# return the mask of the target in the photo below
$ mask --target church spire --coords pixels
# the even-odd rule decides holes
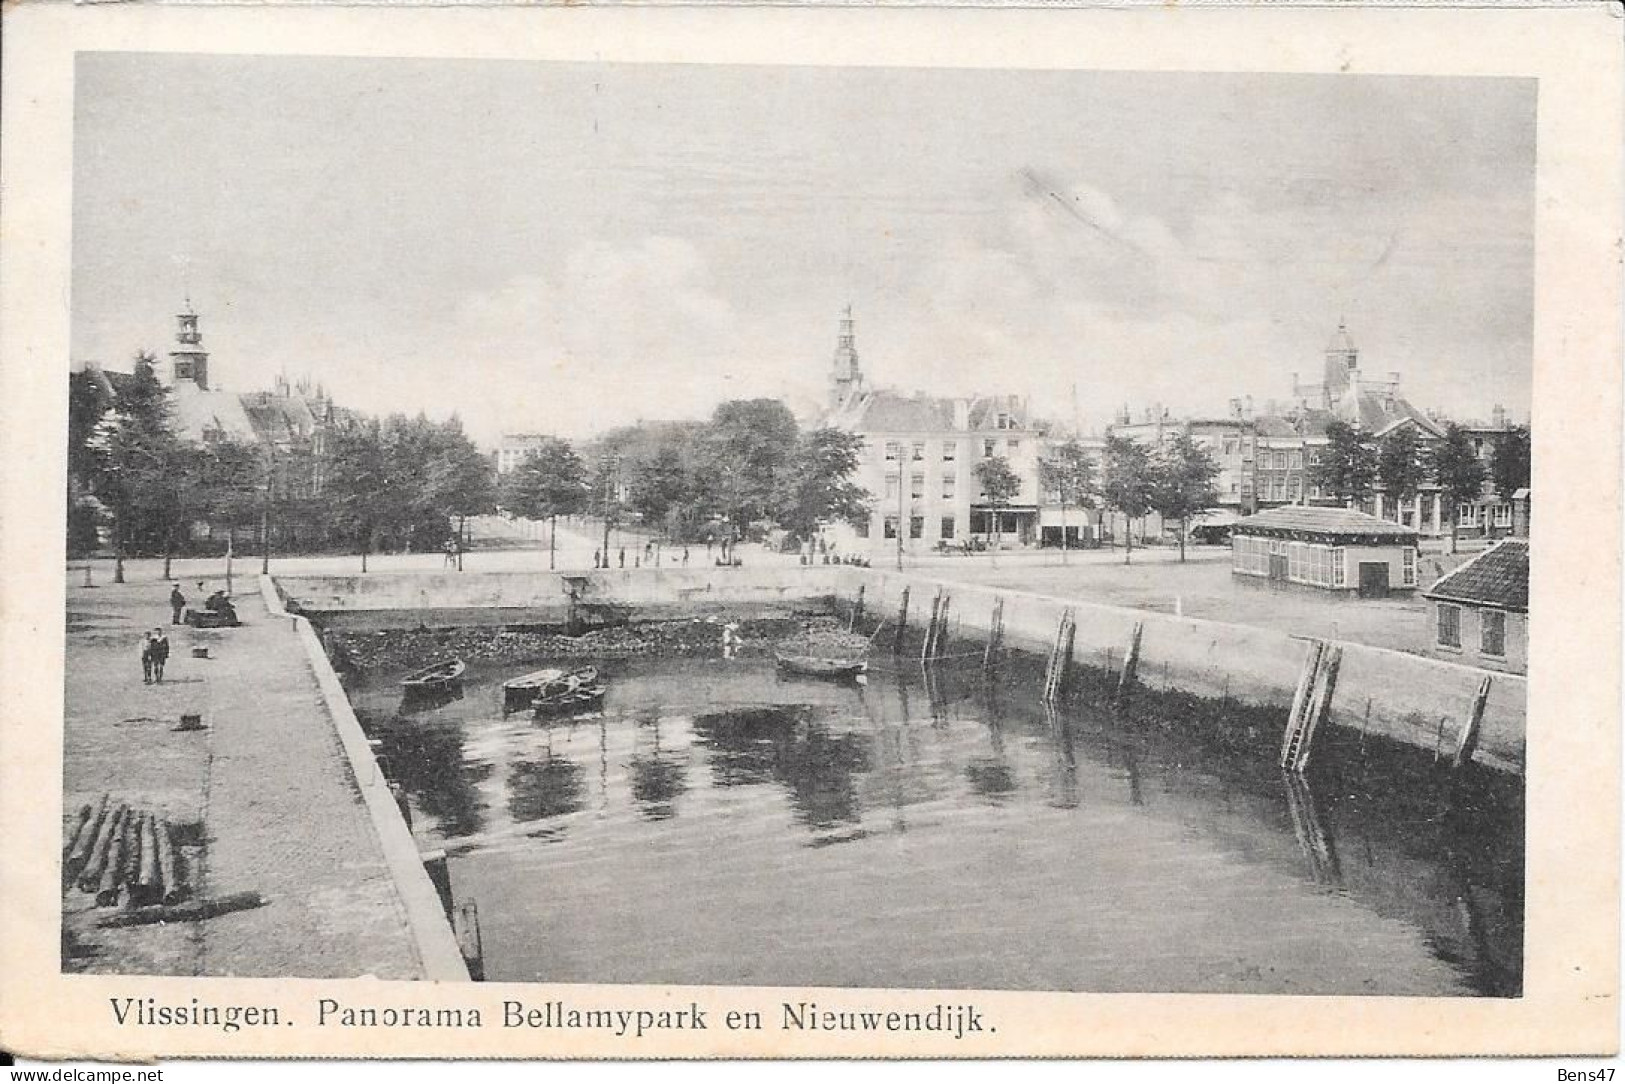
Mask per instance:
[[[857,390],[861,388],[862,376],[858,354],[855,347],[855,334],[852,307],[849,303],[844,309],[840,318],[837,341],[832,364],[830,398],[832,407],[838,406]]]

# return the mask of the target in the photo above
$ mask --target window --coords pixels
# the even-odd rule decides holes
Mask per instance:
[[[1011,419],[1009,414],[1005,413],[999,413],[996,418],[996,428],[1000,430],[1005,430],[1011,428]]]
[[[1284,489],[1282,479],[1276,478],[1272,481],[1270,491],[1272,500],[1284,500]]]
[[[898,524],[898,518],[894,515],[888,515],[884,517],[883,528],[883,537],[888,540],[897,538]]]
[[[897,475],[893,474],[886,476],[885,482],[885,495],[887,499],[895,501],[899,495],[899,489],[900,481]]]
[[[1312,466],[1319,464],[1320,458],[1318,449],[1309,449],[1306,454],[1307,458],[1307,463]]]
[[[912,461],[916,462],[920,462],[924,460],[926,447],[925,442],[921,441],[915,441],[912,445]]]
[[[1007,453],[1013,455],[1019,451],[1021,445],[1019,440],[1012,439],[1007,442]]]
[[[912,516],[910,519],[909,538],[914,539],[922,539],[924,530],[924,516]]]
[[[901,446],[899,442],[894,441],[889,441],[885,445],[884,457],[886,462],[896,462],[900,456]]]
[[[956,525],[956,521],[954,516],[945,516],[941,518],[940,529],[940,538],[947,540],[955,539]]]
[[[1223,443],[1223,455],[1227,458],[1233,458],[1237,455],[1238,447],[1238,442],[1232,438],[1226,438]]]
[[[1346,577],[1346,566],[1344,549],[1334,547],[1331,551],[1331,587],[1340,588],[1345,585]]]
[[[1234,495],[1238,493],[1239,489],[1239,486],[1237,482],[1231,481],[1229,488],[1229,492]]]
[[[945,474],[941,480],[942,485],[941,490],[941,495],[944,500],[953,500],[956,496],[956,486],[957,480],[955,475],[951,474]]]
[[[870,538],[870,521],[866,518],[860,520],[854,524],[854,532],[857,538],[866,539]]]
[[[1412,587],[1416,586],[1417,564],[1417,550],[1413,547],[1404,547],[1403,555],[1402,586]]]
[[[1441,646],[1460,648],[1460,607],[1451,604],[1439,603],[1438,607],[1437,620],[1437,643]]]
[[[1512,506],[1508,503],[1496,504],[1494,511],[1494,526],[1499,527],[1510,527],[1512,523]]]
[[[1321,485],[1317,483],[1310,486],[1310,494],[1311,498],[1323,498],[1323,490]]]
[[[917,500],[923,499],[925,491],[925,477],[924,473],[912,473],[910,481],[910,494],[912,498]]]
[[[992,458],[996,453],[996,441],[987,438],[983,443],[983,458]]]
[[[1300,479],[1296,476],[1289,476],[1287,483],[1287,496],[1289,500],[1297,500],[1299,496]]]
[[[1463,503],[1458,505],[1458,523],[1463,526],[1475,526],[1477,522],[1476,511],[1476,506],[1468,503]]]
[[[957,453],[957,442],[950,440],[944,442],[942,450],[942,461],[946,463],[955,461]]]
[[[1302,451],[1293,451],[1290,455],[1290,466],[1294,469],[1301,469],[1303,465]]]
[[[1500,657],[1505,655],[1505,635],[1506,613],[1496,610],[1479,610],[1481,638],[1480,649],[1482,654]]]

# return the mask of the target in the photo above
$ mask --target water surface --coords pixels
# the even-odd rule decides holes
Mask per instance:
[[[1219,754],[1168,728],[1133,725],[1105,710],[1074,709],[1058,717],[1035,702],[1026,676],[990,686],[977,674],[875,673],[866,687],[779,677],[759,659],[603,662],[610,690],[601,715],[552,722],[501,713],[500,680],[531,667],[470,667],[462,699],[403,714],[393,674],[377,674],[351,696],[408,795],[421,847],[447,849],[456,897],[477,901],[488,979],[506,981],[1322,994],[1517,995],[1521,986],[1521,813],[1477,808],[1426,773],[1394,785],[1386,768],[1288,781],[1261,754]]]

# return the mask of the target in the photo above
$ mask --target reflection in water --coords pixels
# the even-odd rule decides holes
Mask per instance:
[[[522,980],[1105,990],[1516,995],[1522,989],[1522,806],[1471,789],[1443,788],[1427,766],[1408,776],[1360,750],[1338,751],[1335,730],[1310,781],[1280,774],[1269,757],[1206,748],[1175,721],[1146,723],[1112,709],[1045,708],[1012,663],[1005,684],[939,665],[873,671],[869,687],[780,681],[769,664],[738,660],[617,663],[602,717],[546,726],[500,714],[500,673],[467,674],[467,698],[403,718],[387,684],[355,691],[357,712],[374,723],[389,770],[414,804],[414,826],[426,848],[456,841],[461,885],[477,884],[490,978]]]
[[[854,733],[834,733],[810,705],[783,705],[704,713],[695,717],[692,725],[703,746],[712,751],[713,778],[720,786],[740,786],[776,782],[786,786],[800,819],[811,828],[820,829],[858,820],[859,804],[853,775],[868,769],[868,759],[864,741]]]
[[[639,729],[640,740],[646,732],[652,742],[652,748],[635,754],[629,764],[632,775],[631,790],[641,814],[652,821],[676,816],[676,799],[686,791],[687,756],[685,751],[662,750],[660,730],[661,714],[657,705],[638,710],[634,717]]]
[[[515,760],[509,764],[507,784],[507,807],[514,822],[526,823],[576,812],[583,808],[585,770],[573,761],[556,756],[549,750],[540,760]]]
[[[492,773],[491,764],[464,760],[463,751],[465,736],[462,727],[438,721],[432,723],[396,716],[387,723],[380,734],[390,775],[412,796],[420,810],[432,816],[446,837],[475,835],[485,828],[485,814],[477,785]]]

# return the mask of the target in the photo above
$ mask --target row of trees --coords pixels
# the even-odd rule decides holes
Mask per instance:
[[[1067,550],[1067,510],[1092,509],[1120,513],[1129,523],[1156,511],[1165,522],[1179,522],[1180,558],[1184,560],[1190,519],[1219,502],[1214,482],[1220,470],[1210,453],[1186,433],[1179,433],[1153,447],[1119,436],[1108,436],[1099,466],[1089,452],[1074,439],[1056,446],[1039,464],[1041,488],[1059,498],[1064,563]],[[995,457],[978,462],[974,472],[985,496],[996,512],[1019,491],[1019,478],[1002,458]],[[1132,530],[1126,530],[1125,563],[1132,563]]]
[[[245,526],[258,549],[267,549],[274,535],[291,545],[295,521],[303,526],[305,546],[348,549],[366,555],[381,549],[426,549],[441,546],[454,530],[453,520],[495,508],[494,472],[490,460],[466,437],[457,418],[442,422],[396,415],[378,419],[345,411],[324,433],[283,446],[229,439],[192,443],[175,431],[169,391],[157,379],[153,356],[141,353],[110,399],[93,373],[76,373],[70,379],[69,440],[69,552],[93,551],[103,528],[110,535],[120,581],[125,554],[162,554],[167,560],[193,548],[194,526],[225,527],[229,538]]]
[[[1531,457],[1529,429],[1512,425],[1498,434],[1488,464],[1482,459],[1469,431],[1454,423],[1447,425],[1442,440],[1424,443],[1413,426],[1400,427],[1379,440],[1361,427],[1338,421],[1327,425],[1327,444],[1310,471],[1310,479],[1328,497],[1346,505],[1364,504],[1379,493],[1396,507],[1413,500],[1425,486],[1437,486],[1450,517],[1452,542],[1459,519],[1459,506],[1477,501],[1489,482],[1500,499],[1509,501],[1514,493],[1530,484]]]
[[[799,540],[811,537],[823,522],[867,520],[871,495],[851,479],[859,464],[862,438],[830,427],[802,430],[787,407],[775,399],[731,400],[718,406],[709,421],[617,428],[579,450],[562,439],[547,440],[505,477],[499,499],[509,512],[541,520],[588,512],[614,524],[630,514],[671,543],[742,537],[778,527]]]

